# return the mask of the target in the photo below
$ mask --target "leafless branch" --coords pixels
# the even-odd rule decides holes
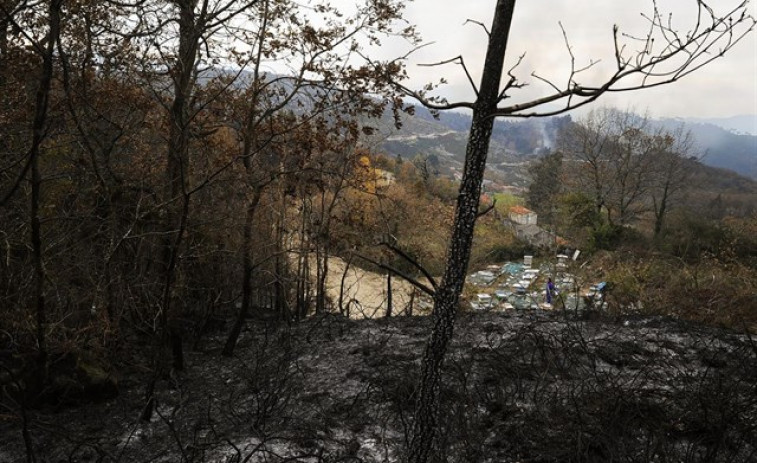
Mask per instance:
[[[601,60],[592,60],[583,67],[576,67],[576,58],[564,27],[560,25],[570,62],[566,83],[562,86],[534,72],[530,76],[550,86],[552,93],[533,100],[507,106],[500,106],[491,116],[506,116],[524,118],[558,115],[578,108],[594,101],[604,93],[629,91],[660,86],[675,82],[722,56],[753,31],[757,23],[747,9],[748,1],[744,1],[719,17],[703,0],[697,0],[698,12],[694,24],[688,32],[683,34],[675,30],[671,16],[663,17],[658,8],[657,2],[653,1],[653,14],[641,15],[650,25],[644,36],[636,37],[621,32],[616,24],[612,28],[615,69],[600,85],[581,85],[576,79],[577,75],[599,64]],[[463,108],[473,109],[473,102],[448,103],[442,98],[429,96],[427,91],[414,91],[397,82],[391,82],[403,95],[416,99],[421,105],[435,111]],[[509,79],[499,94],[498,103],[510,97],[507,93],[510,89],[526,87],[526,83],[518,83],[513,71],[522,61],[523,55],[508,73]],[[620,42],[620,37],[639,42],[640,48],[630,56],[626,55],[627,45]],[[563,101],[560,108],[546,110],[538,110],[542,105]],[[462,62],[462,56],[438,63]],[[463,64],[470,83],[474,82]],[[475,21],[468,21],[483,26]]]
[[[442,111],[460,108],[464,108],[473,109],[473,102],[462,102],[448,103],[446,99],[434,97],[427,97],[426,91],[420,90],[413,90],[401,83],[400,81],[386,73],[385,78],[388,83],[405,96],[410,97],[416,100],[423,106],[433,111]],[[371,59],[358,51],[357,54],[369,64],[378,70],[384,69],[390,65],[405,59],[413,52],[426,45],[422,45],[414,49],[403,57],[392,61],[388,63],[382,63]]]
[[[382,263],[361,254],[355,252],[355,256],[382,269],[390,272],[402,278],[428,295],[433,297],[435,294],[435,290],[420,282],[416,279],[393,267]]]
[[[428,42],[416,46],[409,51],[404,55],[400,57],[395,59],[394,61],[402,61],[407,59],[413,54],[419,50],[428,46],[432,46],[435,42]],[[361,57],[366,58],[366,57],[361,54]]]
[[[492,35],[486,25],[481,22],[475,20],[469,19],[467,19],[463,24],[463,25],[467,25],[468,23],[472,23],[477,25],[484,29],[485,33],[487,34],[487,38],[488,38]]]
[[[567,33],[564,27],[561,22],[558,23],[562,33],[566,49],[569,55],[570,59],[570,71],[568,79],[566,86],[569,87],[572,85],[575,74],[575,56],[572,49]]]
[[[615,53],[616,61],[616,65],[618,69],[624,69],[628,64],[628,62],[623,60],[622,56],[625,49],[625,45],[620,46],[618,40],[618,35],[619,29],[617,25],[613,25],[613,41]]]
[[[496,198],[495,198],[492,203],[492,204],[487,207],[482,211],[481,211],[477,214],[477,218],[479,218],[487,214],[492,210],[495,208],[496,204]]]
[[[429,67],[442,65],[451,63],[458,64],[462,67],[471,86],[477,97],[479,92],[479,91],[466,65],[465,64],[464,59],[461,55],[454,58],[435,63],[427,64],[419,64],[419,66],[425,67]]]
[[[509,78],[507,83],[506,83],[498,96],[497,102],[500,102],[508,97],[507,95],[507,91],[513,88],[522,88],[527,84],[521,84],[517,83],[517,78],[514,74],[515,69],[521,64],[525,56],[525,52],[524,54],[520,55],[518,59],[514,65],[509,69],[507,73]]]
[[[597,86],[584,86],[575,81],[576,74],[594,66],[599,61],[593,61],[583,68],[576,68],[574,55],[567,38],[567,34],[563,31],[571,62],[567,84],[561,89],[552,82],[535,74],[531,75],[548,84],[554,92],[547,96],[519,104],[499,108],[492,116],[531,117],[543,117],[564,113],[594,101],[604,93],[629,91],[660,86],[674,82],[703,67],[724,54],[754,30],[756,21],[746,10],[747,2],[743,2],[723,16],[716,16],[710,7],[699,0],[699,11],[695,26],[684,36],[675,31],[669,19],[664,19],[660,14],[655,3],[655,13],[651,16],[642,16],[650,22],[650,28],[645,37],[638,38],[623,34],[627,38],[640,41],[644,46],[631,58],[624,57],[625,46],[619,45],[617,25],[613,27],[614,49],[616,70],[606,78],[604,84]],[[546,111],[531,111],[543,105],[561,100],[566,100],[562,107]],[[659,48],[655,46],[655,35],[666,44]],[[622,86],[620,82],[626,82],[637,77],[637,82]],[[663,69],[667,63],[671,66]]]
[[[378,244],[385,246],[397,254],[410,263],[421,272],[424,276],[430,283],[434,290],[438,289],[437,288],[437,283],[428,271],[419,263],[413,258],[403,251],[385,240]]]
[[[447,103],[446,100],[437,100],[426,97],[424,93],[410,89],[404,85],[393,79],[389,80],[393,86],[403,94],[416,100],[426,108],[437,111],[452,110],[450,109],[465,108],[472,109],[474,105],[472,102],[463,102]]]
[[[545,78],[539,75],[532,71],[531,76],[543,82],[551,87],[554,91],[559,92],[560,92],[560,88],[554,83],[548,79]]]

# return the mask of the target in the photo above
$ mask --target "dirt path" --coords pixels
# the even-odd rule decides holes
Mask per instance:
[[[342,284],[344,284],[342,299],[344,307],[349,307],[349,317],[357,319],[382,317],[386,315],[387,307],[387,276],[364,270],[352,265],[345,274],[346,262],[340,258],[332,257],[328,261],[329,269],[326,285],[327,296],[332,300],[338,309]],[[412,299],[412,313],[421,314],[428,312],[426,295],[419,291],[406,281],[398,277],[392,277],[392,315],[405,315],[410,308]]]

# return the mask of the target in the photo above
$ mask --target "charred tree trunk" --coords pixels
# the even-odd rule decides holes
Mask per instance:
[[[386,318],[390,318],[392,315],[393,302],[392,299],[392,280],[391,273],[387,273],[387,303]]]
[[[189,111],[194,77],[194,69],[197,58],[197,50],[199,41],[198,26],[194,11],[197,0],[185,0],[175,2],[179,8],[179,55],[173,72],[174,94],[169,116],[169,135],[167,171],[167,180],[170,188],[164,251],[164,260],[165,270],[161,319],[162,336],[171,343],[173,356],[173,367],[179,370],[183,369],[183,357],[179,330],[169,326],[174,315],[172,311],[173,288],[179,255],[188,220],[190,198],[186,190],[186,183],[188,172],[189,130]],[[180,211],[172,202],[177,200],[181,200]]]
[[[413,315],[413,309],[416,291],[413,289],[410,295],[410,300],[407,306],[405,315],[409,317]]]
[[[316,314],[323,314],[326,310],[326,296],[327,298],[326,289],[326,283],[329,269],[328,264],[329,252],[329,247],[327,243],[324,243],[323,246],[317,245],[320,250],[317,260],[318,271],[317,272],[316,301]]]
[[[4,86],[6,81],[7,60],[8,44],[8,37],[10,30],[10,26],[13,19],[13,13],[19,1],[0,1],[0,87]]]
[[[297,260],[296,279],[296,322],[301,321],[307,314],[306,300],[307,282],[309,278],[307,261],[309,257],[309,239],[307,238],[306,219],[309,215],[309,210],[306,196],[300,187],[299,189],[301,194],[300,201],[302,209],[300,220],[298,244],[299,242],[299,251]]]
[[[439,394],[443,359],[452,336],[458,303],[465,279],[466,271],[469,260],[474,228],[478,213],[479,200],[495,112],[500,95],[500,85],[504,59],[515,4],[515,0],[498,0],[495,10],[479,92],[474,108],[466,152],[465,166],[456,205],[452,234],[448,248],[444,276],[434,298],[433,327],[425,349],[411,438],[408,451],[408,461],[412,463],[424,463],[428,460],[434,440],[439,409]]]
[[[274,225],[275,229],[275,236],[274,279],[273,283],[274,289],[274,309],[281,321],[291,322],[290,313],[288,305],[288,291],[284,280],[288,277],[287,262],[288,250],[285,242],[286,234],[285,227],[287,210],[286,212],[287,201],[283,187],[282,185],[279,190],[280,197]],[[283,165],[281,168],[283,172]]]
[[[189,197],[182,193],[182,209],[178,218],[178,225],[173,240],[169,236],[165,245],[165,258],[167,262],[165,270],[165,278],[162,297],[161,326],[161,333],[163,344],[169,343],[172,351],[173,368],[178,371],[184,370],[184,365],[181,332],[174,322],[176,316],[172,313],[173,289],[179,257],[179,252],[187,227],[189,211]]]
[[[351,253],[345,265],[344,270],[341,277],[340,284],[340,290],[338,300],[338,304],[339,310],[341,315],[349,318],[349,301],[346,308],[344,302],[344,290],[347,274],[350,268],[353,256]]]
[[[52,79],[54,70],[53,62],[55,45],[58,40],[60,31],[62,0],[52,0],[49,5],[49,32],[43,60],[39,86],[37,90],[32,131],[32,141],[29,153],[29,157],[31,176],[31,192],[30,211],[31,231],[30,238],[32,249],[34,276],[34,297],[35,303],[37,354],[37,369],[36,374],[39,387],[43,387],[47,379],[47,365],[48,357],[46,331],[47,318],[45,298],[45,281],[46,277],[43,262],[43,246],[42,242],[40,212],[42,176],[39,167],[40,150],[41,144],[45,136]]]
[[[168,113],[169,134],[168,138],[166,172],[167,189],[166,194],[166,217],[163,230],[161,271],[163,275],[159,332],[156,337],[156,345],[153,364],[156,371],[147,387],[147,404],[142,414],[142,420],[149,421],[155,408],[154,399],[155,381],[165,374],[164,350],[170,346],[173,369],[183,371],[184,365],[181,331],[173,322],[177,317],[173,312],[174,287],[180,252],[188,223],[191,195],[187,192],[186,183],[188,174],[190,127],[190,111],[201,28],[200,19],[195,16],[196,0],[176,0],[174,3],[178,9],[177,21],[179,26],[178,55],[170,73],[172,81],[173,96]]]
[[[242,262],[243,270],[242,293],[242,301],[241,306],[234,324],[225,344],[222,355],[228,357],[232,356],[244,323],[250,312],[252,293],[252,279],[253,267],[252,244],[252,235],[255,211],[260,200],[262,189],[256,188],[251,199],[246,211],[245,221],[243,229],[243,255]]]

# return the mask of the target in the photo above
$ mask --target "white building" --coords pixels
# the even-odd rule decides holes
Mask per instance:
[[[513,222],[517,224],[524,225],[537,225],[537,214],[534,212],[522,206],[514,206],[510,208],[508,218]]]

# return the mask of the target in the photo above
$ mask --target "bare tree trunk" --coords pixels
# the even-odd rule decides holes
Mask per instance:
[[[33,463],[37,461],[34,451],[34,447],[33,442],[29,428],[29,418],[27,410],[26,398],[24,398],[22,393],[20,400],[20,410],[22,422],[22,436],[26,451],[26,459],[27,463]]]
[[[175,315],[172,314],[173,286],[175,282],[176,270],[179,258],[179,252],[186,230],[188,221],[190,197],[182,193],[182,209],[178,219],[178,229],[173,240],[168,234],[165,249],[167,264],[165,271],[165,278],[162,297],[161,330],[162,344],[170,343],[172,354],[172,365],[175,370],[180,371],[184,369],[182,338],[180,330],[174,323]]]
[[[285,244],[285,237],[286,207],[287,203],[285,194],[282,186],[279,189],[280,198],[279,206],[274,223],[275,231],[275,239],[276,245],[274,261],[274,304],[275,310],[281,320],[291,321],[287,298],[287,291],[285,285],[287,251]]]
[[[411,438],[408,451],[408,461],[412,463],[426,463],[431,452],[437,425],[442,365],[447,348],[452,336],[458,303],[464,282],[471,249],[474,228],[478,213],[479,200],[492,129],[499,96],[504,57],[515,4],[515,0],[498,0],[495,10],[479,92],[473,111],[471,127],[468,140],[464,170],[456,206],[452,233],[447,253],[445,273],[434,298],[433,326],[424,354]]]
[[[45,301],[45,281],[46,277],[43,262],[43,252],[40,216],[41,188],[42,179],[39,167],[40,147],[45,134],[53,72],[54,49],[59,37],[61,16],[61,11],[63,0],[52,0],[49,5],[49,29],[39,85],[36,96],[35,112],[32,130],[32,143],[29,151],[31,175],[31,202],[30,206],[31,232],[30,238],[32,247],[34,274],[34,292],[36,319],[36,332],[38,353],[37,358],[37,378],[39,387],[42,388],[47,379],[47,365],[48,355],[46,333],[47,316]]]
[[[141,416],[142,421],[149,421],[155,408],[154,393],[157,381],[164,373],[164,348],[170,344],[174,370],[183,370],[184,364],[181,333],[177,326],[172,325],[176,317],[172,306],[175,280],[179,258],[179,253],[188,223],[189,207],[191,198],[186,189],[186,184],[188,173],[190,125],[189,109],[191,102],[201,25],[195,15],[196,0],[175,0],[174,3],[179,10],[177,22],[179,26],[178,55],[175,65],[169,70],[172,80],[173,97],[168,114],[169,131],[166,168],[167,194],[166,218],[163,233],[161,270],[163,274],[163,284],[161,300],[159,333],[156,337],[153,365],[156,371],[147,386],[147,404]],[[173,202],[181,201],[179,207]]]
[[[252,230],[255,212],[261,197],[262,188],[256,188],[246,210],[246,215],[243,230],[243,259],[242,304],[234,324],[225,344],[222,355],[228,357],[232,356],[245,320],[248,316],[250,311],[252,292],[252,276],[253,268],[252,245]]]
[[[300,292],[301,290],[298,313],[298,321],[303,320],[308,314],[310,307],[311,288],[310,277],[310,256],[308,251],[302,257],[302,268],[299,279],[301,286]]]
[[[344,316],[349,317],[348,309],[345,309],[344,302],[344,288],[347,274],[351,265],[353,255],[351,253],[348,260],[345,264],[345,266],[340,282],[340,291],[339,295],[338,304],[340,314]]]
[[[200,37],[198,33],[200,27],[196,22],[194,10],[198,0],[182,0],[175,2],[179,8],[179,58],[173,71],[173,84],[174,94],[169,116],[170,125],[168,150],[167,175],[170,189],[164,250],[165,275],[161,317],[161,329],[164,340],[168,340],[172,347],[173,367],[178,370],[183,370],[183,353],[181,347],[182,340],[179,331],[174,327],[169,326],[175,317],[172,311],[173,288],[180,249],[187,226],[190,197],[185,190],[188,173],[189,125],[189,110],[193,84],[194,69],[197,58],[197,50]],[[181,198],[181,210],[179,214],[174,214],[175,206],[171,202]]]
[[[386,318],[390,318],[392,315],[392,286],[391,273],[387,273],[387,303]]]
[[[653,235],[655,239],[659,237],[661,233],[663,228],[664,218],[667,210],[668,189],[666,185],[658,206],[657,201],[655,201],[654,214],[655,218],[654,229],[654,235]]]
[[[323,269],[322,264],[323,255],[321,246],[320,239],[317,239],[315,245],[315,261],[316,269],[315,282],[316,286],[315,291],[315,313],[320,314],[322,309],[323,301],[322,302],[323,294],[321,288],[321,277]]]
[[[322,248],[318,246],[320,250],[320,257],[317,262],[318,267],[318,271],[316,293],[316,313],[321,314],[325,312],[326,306],[326,283],[329,269],[328,268],[329,247],[327,243],[324,243]]]
[[[416,291],[413,287],[410,297],[410,300],[406,309],[406,316],[412,316],[413,314],[413,309],[415,298]]]
[[[306,236],[306,219],[309,215],[309,211],[307,203],[307,197],[300,187],[301,196],[300,200],[302,209],[299,231],[299,251],[297,260],[296,281],[296,319],[298,322],[304,318],[307,312],[306,301],[307,282],[309,278],[307,262],[309,258],[309,241]]]
[[[13,19],[13,13],[16,7],[19,2],[17,1],[0,1],[0,87],[4,86],[6,80],[5,71],[7,68],[6,58],[7,59],[9,27]]]

